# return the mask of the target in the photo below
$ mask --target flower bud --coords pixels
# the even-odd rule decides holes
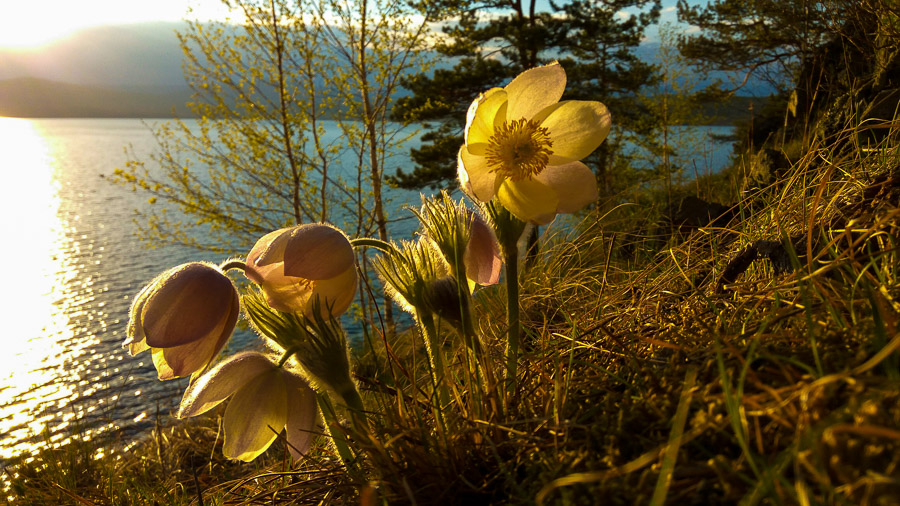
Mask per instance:
[[[124,344],[133,356],[150,348],[160,381],[187,376],[205,368],[221,350],[233,332],[240,310],[238,293],[231,281],[217,266],[208,263],[192,262],[168,270],[149,283],[135,298],[131,307],[127,338]]]
[[[404,241],[395,247],[393,252],[375,258],[373,266],[383,283],[386,291],[404,310],[412,314],[420,311],[429,309],[426,294],[429,286],[438,279],[448,275],[447,265],[433,244],[421,239],[415,242]]]
[[[466,272],[468,280],[483,286],[492,285],[499,282],[502,261],[500,255],[500,247],[496,236],[493,230],[478,213],[469,211],[469,236],[464,255],[464,262],[466,266]]]
[[[427,287],[425,294],[426,305],[437,315],[441,318],[454,326],[458,326],[462,320],[463,304],[467,304],[469,300],[460,298],[458,284],[455,278],[451,276],[447,276],[436,280]]]
[[[262,288],[268,303],[272,308],[285,312],[300,312],[309,317],[314,317],[314,307],[320,307],[320,317],[339,316],[349,307],[355,297],[357,278],[354,253],[347,237],[339,230],[329,225],[317,223],[301,225],[277,230],[262,237],[252,249],[247,258],[245,275]]]
[[[432,198],[423,198],[423,206],[417,214],[423,227],[426,236],[442,254],[454,275],[460,276],[464,274],[471,291],[475,285],[492,285],[499,281],[501,266],[500,247],[493,230],[485,221],[480,214],[469,209],[461,202],[453,201],[447,192],[443,191],[440,195]]]

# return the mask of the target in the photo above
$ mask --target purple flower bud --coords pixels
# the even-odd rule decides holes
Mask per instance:
[[[343,232],[329,225],[317,223],[301,225],[277,230],[262,237],[253,247],[247,258],[245,275],[261,287],[271,308],[286,312],[300,312],[308,317],[312,317],[317,298],[323,316],[337,316],[345,312],[355,298],[357,278],[354,254],[349,240]]]
[[[232,334],[240,311],[239,295],[230,279],[215,265],[198,262],[193,262],[178,266],[163,273],[148,284],[135,298],[131,307],[127,338],[124,344],[133,355],[150,348],[160,381],[187,376],[206,367],[221,350]]]

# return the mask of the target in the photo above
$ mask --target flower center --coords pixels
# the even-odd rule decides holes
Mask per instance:
[[[491,171],[514,181],[529,178],[539,173],[548,165],[549,157],[553,152],[548,130],[531,120],[521,119],[505,123],[495,130],[489,141],[485,156]]]

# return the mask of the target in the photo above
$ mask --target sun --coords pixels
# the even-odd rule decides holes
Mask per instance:
[[[67,19],[63,16],[51,16],[37,12],[30,2],[10,2],[8,6],[4,6],[4,15],[0,17],[0,48],[19,49],[38,48],[72,33],[80,27],[73,24],[71,19]]]
[[[107,25],[121,25],[146,22],[165,21],[179,21],[185,18],[203,20],[228,18],[231,13],[221,0],[157,0],[142,3],[137,9],[134,2],[118,0],[42,1],[28,1],[4,0],[0,9],[0,49],[14,49],[23,50],[38,49],[86,28]]]

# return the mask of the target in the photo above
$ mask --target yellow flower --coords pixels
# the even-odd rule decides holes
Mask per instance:
[[[223,454],[229,458],[249,462],[264,452],[284,428],[289,450],[295,459],[306,453],[315,429],[317,414],[317,406],[315,393],[298,373],[276,365],[263,355],[255,352],[245,352],[230,357],[202,376],[186,390],[176,417],[185,418],[202,414],[231,397],[223,418],[224,441]]]
[[[247,257],[245,275],[252,281],[260,285],[270,306],[275,309],[286,312],[300,312],[309,318],[313,317],[317,299],[323,317],[338,316],[348,309],[355,296],[357,277],[354,254],[348,238],[339,230],[329,225],[317,223],[284,228],[270,233],[259,239]]]
[[[465,133],[465,144],[458,152],[458,171],[462,187],[467,193],[484,202],[490,201],[496,196],[501,204],[521,220],[539,224],[550,223],[557,213],[572,213],[597,199],[597,186],[595,176],[587,166],[580,162],[600,145],[609,133],[611,121],[606,105],[595,101],[559,101],[565,88],[566,77],[563,68],[557,63],[524,71],[504,88],[492,88],[477,98],[469,108]]]
[[[206,367],[224,346],[234,329],[240,310],[239,296],[230,279],[216,265],[198,262],[192,262],[168,270],[149,283],[135,298],[131,307],[128,328],[128,337],[123,345],[134,355],[150,348],[160,381],[187,376]]]

